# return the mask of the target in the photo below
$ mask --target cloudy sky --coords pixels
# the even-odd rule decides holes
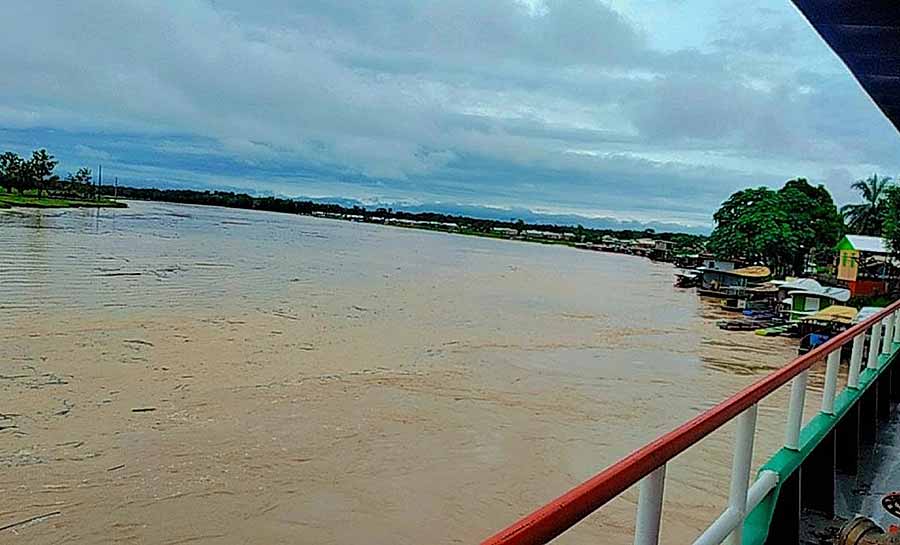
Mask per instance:
[[[29,1],[5,10],[0,42],[0,147],[22,152],[44,145],[60,158],[63,171],[103,162],[105,173],[126,184],[232,188],[290,196],[345,197],[371,202],[458,203],[701,225],[731,192],[748,185],[775,185],[798,175],[828,185],[839,204],[853,199],[848,184],[873,172],[900,174],[900,137],[789,0],[361,0],[175,0]]]

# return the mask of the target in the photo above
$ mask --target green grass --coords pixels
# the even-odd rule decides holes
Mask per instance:
[[[84,207],[110,207],[123,208],[128,206],[125,203],[117,202],[107,199],[101,199],[97,201],[50,197],[45,196],[39,197],[33,193],[22,195],[4,192],[0,192],[0,208],[20,207],[43,208],[61,208]]]

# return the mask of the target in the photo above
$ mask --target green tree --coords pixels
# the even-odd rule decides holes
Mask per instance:
[[[883,228],[882,235],[890,250],[895,253],[900,253],[900,186],[893,185],[885,189],[883,202],[884,206],[883,219]]]
[[[21,184],[22,170],[23,160],[16,154],[12,152],[4,152],[0,157],[0,181],[11,193],[15,188],[21,193],[22,189]]]
[[[92,174],[92,170],[88,168],[82,167],[75,174],[69,173],[66,178],[66,180],[73,191],[85,199],[93,193]]]
[[[791,260],[795,250],[788,225],[787,216],[781,205],[778,193],[768,188],[760,187],[739,191],[726,200],[713,217],[716,225],[709,239],[708,248],[718,257],[722,259],[741,260],[750,263],[763,263],[777,271],[784,269]]]
[[[823,258],[832,254],[834,246],[843,234],[844,228],[843,220],[830,194],[823,185],[811,186],[804,177],[786,182],[778,192],[783,208],[787,214],[787,221],[798,249],[794,257],[795,261],[791,267],[796,274],[803,274],[807,258]]]
[[[881,234],[884,213],[885,209],[883,201],[890,183],[891,177],[879,177],[876,173],[864,180],[858,180],[850,186],[860,193],[864,202],[846,205],[840,208],[850,233],[877,236]]]
[[[753,264],[766,264],[777,274],[803,274],[808,255],[831,249],[842,233],[841,218],[831,196],[823,186],[812,186],[804,179],[790,180],[778,191],[763,187],[747,189],[733,194],[714,215],[716,226],[709,240],[708,249],[720,258],[738,260]]]
[[[32,185],[37,189],[38,196],[40,197],[42,193],[47,187],[56,183],[59,179],[53,172],[58,163],[53,156],[48,153],[45,149],[40,149],[32,153],[32,157],[27,163]]]

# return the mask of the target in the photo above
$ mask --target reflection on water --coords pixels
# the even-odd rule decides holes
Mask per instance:
[[[582,480],[647,441],[785,363],[796,353],[792,342],[718,330],[714,322],[725,315],[712,304],[671,286],[672,267],[632,257],[251,211],[137,202],[122,210],[0,211],[0,399],[0,413],[13,413],[0,452],[0,485],[23,513],[56,501],[66,513],[51,525],[29,528],[31,542],[145,540],[229,543],[474,542]],[[731,453],[729,427],[671,464],[665,532],[674,539],[688,540],[724,506]],[[628,543],[635,495],[631,493],[562,538],[562,543]],[[757,462],[780,442],[785,391],[761,407]]]

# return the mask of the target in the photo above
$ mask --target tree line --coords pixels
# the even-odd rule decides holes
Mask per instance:
[[[497,228],[512,228],[520,230],[538,230],[558,233],[573,232],[580,242],[600,242],[605,235],[623,239],[650,238],[668,240],[674,243],[677,252],[695,252],[701,249],[705,241],[705,236],[680,233],[658,233],[651,229],[635,230],[596,229],[578,226],[527,223],[521,220],[511,219],[507,221],[477,218],[430,212],[413,213],[385,208],[371,209],[359,206],[346,207],[336,204],[272,197],[255,197],[248,194],[222,191],[205,191],[173,189],[139,188],[119,186],[118,196],[125,199],[160,201],[188,204],[199,204],[309,215],[316,213],[323,213],[362,217],[366,221],[378,221],[377,218],[411,220],[423,222],[455,223],[464,231],[486,234]],[[103,192],[109,192],[112,188],[104,187]]]
[[[821,185],[813,186],[804,178],[790,180],[777,190],[766,187],[748,188],[732,194],[713,216],[715,226],[708,243],[708,249],[719,258],[739,260],[749,264],[763,264],[769,266],[776,275],[803,275],[809,261],[816,263],[830,263],[835,245],[846,234],[858,234],[883,237],[893,252],[900,253],[900,186],[893,184],[890,177],[880,177],[876,174],[866,179],[854,182],[851,187],[859,192],[863,202],[846,205],[838,209],[828,191]]]
[[[92,182],[93,178],[91,168],[80,168],[74,173],[70,173],[62,180],[55,172],[58,162],[54,156],[48,153],[46,149],[32,151],[31,158],[23,158],[14,152],[8,151],[0,154],[0,187],[4,187],[10,193],[17,192],[21,195],[31,191],[36,193],[38,197],[45,195],[76,197],[84,199],[91,198],[96,198],[100,195]]]

